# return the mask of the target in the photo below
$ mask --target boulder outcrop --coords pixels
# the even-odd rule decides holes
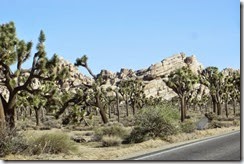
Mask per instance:
[[[106,80],[104,86],[108,87],[109,86],[115,87],[117,82],[123,79],[128,79],[132,78],[137,79],[141,79],[145,85],[145,93],[147,97],[153,96],[154,97],[161,97],[164,99],[168,100],[177,95],[172,90],[167,87],[165,83],[163,82],[162,77],[166,77],[173,71],[184,66],[189,66],[192,71],[196,74],[203,69],[203,64],[199,63],[194,55],[189,57],[187,57],[184,53],[180,53],[171,56],[162,60],[161,62],[153,64],[147,68],[134,71],[132,69],[122,68],[120,72],[114,73],[108,70],[103,70],[98,74]],[[59,57],[58,69],[65,67],[68,68],[69,74],[70,74],[69,78],[63,80],[59,82],[60,86],[60,89],[68,91],[68,90],[72,90],[71,87],[76,87],[82,84],[91,84],[93,81],[93,79],[87,76],[80,73],[79,69],[71,63],[65,60],[61,57]],[[8,99],[8,92],[4,86],[0,86],[0,91],[2,95]],[[32,87],[36,88],[40,85],[38,80],[34,80]]]

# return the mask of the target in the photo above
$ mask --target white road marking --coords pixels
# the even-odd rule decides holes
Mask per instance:
[[[193,143],[188,143],[190,144],[185,145],[170,149],[171,150],[167,150],[163,151],[162,149],[162,152],[159,152],[155,154],[148,155],[141,157],[133,159],[136,160],[140,160],[151,157],[166,153],[177,150],[188,147],[190,146],[199,144],[205,142],[212,140],[213,140],[225,137],[236,134],[236,133],[240,133],[240,131],[236,131],[238,132],[235,132],[223,135],[208,139],[205,139],[201,141],[197,141]]]

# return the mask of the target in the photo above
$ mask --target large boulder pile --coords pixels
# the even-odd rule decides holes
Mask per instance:
[[[188,65],[193,72],[197,74],[199,71],[203,69],[203,65],[197,61],[196,57],[194,55],[189,57],[186,57],[186,55],[182,53],[178,54],[176,54],[163,60],[159,63],[153,64],[146,69],[142,69],[135,71],[134,71],[130,69],[121,69],[121,71],[116,74],[115,82],[124,79],[133,78],[142,79],[145,85],[145,93],[147,97],[153,96],[154,97],[161,97],[164,99],[168,100],[177,95],[169,88],[166,85],[163,81],[161,77],[169,75],[170,73],[171,72],[184,66]]]
[[[81,73],[80,72],[77,67],[73,64],[67,61],[61,57],[59,57],[59,60],[58,69],[61,68],[68,68],[69,76],[70,77],[66,79],[61,82],[60,81],[61,87],[62,89],[69,90],[71,86],[73,87],[80,86],[82,84],[91,84],[93,80],[89,77],[84,75]]]
[[[132,69],[122,68],[120,72],[114,73],[108,70],[101,70],[100,75],[103,76],[106,81],[105,86],[108,87],[110,86],[115,87],[116,83],[121,80],[126,79],[134,78],[135,79],[141,79],[145,85],[145,93],[147,97],[153,96],[154,97],[161,97],[168,100],[177,95],[171,89],[166,86],[161,77],[164,76],[166,77],[173,71],[184,66],[189,66],[193,72],[198,73],[198,71],[202,70],[203,68],[202,64],[199,63],[194,55],[189,57],[182,53],[180,53],[164,59],[160,62],[152,65],[147,68],[134,71]],[[84,75],[80,72],[78,68],[71,63],[65,60],[61,57],[59,57],[59,61],[58,68],[64,68],[64,67],[68,68],[69,74],[70,74],[69,78],[63,80],[59,82],[61,90],[72,91],[72,88],[80,86],[82,84],[90,84],[94,81],[91,77]],[[2,95],[8,99],[8,92],[4,86],[0,86],[0,91]],[[32,85],[35,89],[40,85],[38,80],[34,80]]]

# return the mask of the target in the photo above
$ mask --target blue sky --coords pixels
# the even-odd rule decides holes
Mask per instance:
[[[220,69],[231,67],[236,69],[240,68],[240,0],[44,0],[40,1],[26,0],[1,0],[0,23],[6,23],[14,20],[19,38],[36,43],[40,30],[44,30],[46,37],[46,48],[49,57],[56,53],[72,63],[79,57],[85,54],[89,57],[89,64],[91,68],[95,73],[99,73],[101,69],[107,69],[114,72],[118,71],[122,68],[129,68],[136,70],[149,67],[152,64],[159,62],[163,59],[177,53],[182,52],[189,56],[194,54],[205,67],[210,66],[216,66]],[[82,73],[86,73],[86,70],[81,69]]]

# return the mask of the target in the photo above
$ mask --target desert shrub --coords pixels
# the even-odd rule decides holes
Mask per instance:
[[[233,122],[229,121],[213,121],[209,124],[208,128],[211,129],[216,128],[229,127],[234,125],[234,122],[232,121]]]
[[[205,113],[205,117],[207,117],[210,121],[218,119],[217,118],[217,117],[215,113],[211,112],[207,113]]]
[[[224,117],[220,117],[216,119],[219,121],[234,121],[234,118],[228,118]]]
[[[208,128],[209,129],[217,128],[221,128],[222,126],[220,122],[218,121],[213,121],[209,123]]]
[[[122,119],[121,120],[120,122],[126,127],[133,126],[134,124],[134,116],[130,115],[131,116],[128,116]]]
[[[125,141],[121,142],[124,144],[135,143],[140,143],[142,142],[150,139],[150,134],[143,130],[144,129],[138,126],[137,126],[133,128],[129,136],[123,140]]]
[[[241,115],[240,111],[239,113],[238,111],[235,115],[235,116],[240,117]]]
[[[9,154],[18,154],[23,152],[28,146],[26,141],[22,134],[16,131],[16,129],[11,129],[7,127],[0,129],[0,157],[3,157]]]
[[[102,146],[106,147],[115,146],[119,146],[121,144],[122,140],[119,136],[109,136],[105,135],[107,136],[103,136],[101,142],[102,140]]]
[[[181,126],[181,131],[185,133],[191,133],[195,131],[196,129],[196,123],[194,121],[190,120],[186,120],[185,122],[181,123],[180,128]]]
[[[61,127],[61,125],[58,121],[54,120],[49,120],[51,119],[48,120],[44,122],[43,123],[44,128],[45,127],[49,127],[51,129],[52,128],[56,128],[60,129]]]
[[[56,154],[60,153],[64,153],[68,154],[77,150],[77,148],[74,142],[70,140],[69,136],[65,134],[61,133],[47,133],[32,139],[30,142],[28,149],[28,153],[35,155],[38,155],[43,153]]]
[[[179,120],[179,115],[177,109],[173,106],[169,104],[164,104],[162,105],[156,106],[152,106],[144,108],[139,112],[138,113],[135,118],[135,126],[130,135],[126,140],[131,143],[132,142],[136,143],[144,141],[145,139],[159,137],[164,137],[178,133],[180,129],[178,124]]]
[[[240,120],[234,120],[233,123],[234,126],[240,126]]]
[[[36,127],[36,125],[30,120],[25,120],[23,121],[19,121],[16,123],[16,127],[18,127],[18,130],[24,130],[35,129]]]
[[[116,123],[112,124],[109,124],[105,125],[102,127],[96,128],[94,132],[93,140],[96,141],[101,141],[103,136],[117,136],[123,139],[124,138],[130,133],[128,131],[122,124]]]

